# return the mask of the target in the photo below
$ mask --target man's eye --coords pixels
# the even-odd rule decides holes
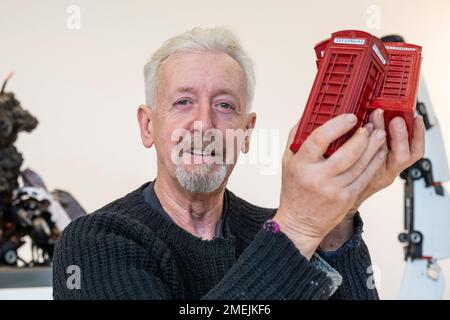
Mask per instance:
[[[218,104],[218,107],[222,109],[229,110],[233,110],[234,108],[233,106],[228,103],[224,102],[222,102]]]
[[[190,102],[186,99],[182,99],[176,102],[177,105],[182,105],[184,106],[188,104]]]

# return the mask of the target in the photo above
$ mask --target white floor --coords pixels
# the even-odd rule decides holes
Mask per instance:
[[[0,300],[52,300],[52,287],[35,287],[33,288],[22,288],[4,289],[0,289]]]

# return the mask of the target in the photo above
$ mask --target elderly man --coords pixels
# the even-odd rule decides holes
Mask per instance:
[[[360,204],[374,193],[390,185],[401,171],[422,157],[424,148],[424,130],[422,118],[416,118],[411,146],[408,142],[404,121],[397,117],[390,123],[391,149],[387,147],[382,110],[375,110],[365,128],[361,128],[327,160],[322,156],[330,143],[354,127],[357,119],[351,113],[336,117],[314,131],[295,155],[286,147],[282,167],[282,185],[278,209],[265,209],[246,202],[225,188],[240,152],[248,152],[251,129],[255,126],[256,114],[250,111],[255,82],[251,61],[231,31],[222,28],[196,29],[170,39],[154,54],[144,68],[147,104],[139,106],[137,114],[143,144],[147,149],[154,145],[157,152],[157,178],[85,217],[77,219],[67,227],[57,244],[54,259],[54,298],[59,299],[374,299],[379,297],[370,278],[370,256],[362,238],[362,222],[357,210]],[[226,134],[230,131],[245,132],[244,138]],[[289,135],[288,147],[295,131],[295,126]]]

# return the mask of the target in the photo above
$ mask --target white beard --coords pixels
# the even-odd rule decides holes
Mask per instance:
[[[227,172],[227,168],[226,164],[219,164],[217,169],[212,173],[212,165],[208,164],[196,164],[195,169],[191,172],[186,171],[183,164],[176,164],[176,176],[178,181],[183,188],[188,191],[194,193],[203,193],[212,192],[218,189],[223,182],[226,176]]]

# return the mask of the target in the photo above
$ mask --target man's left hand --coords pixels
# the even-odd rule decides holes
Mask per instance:
[[[378,170],[373,179],[366,188],[357,200],[354,206],[347,216],[352,217],[357,211],[360,205],[367,199],[375,193],[391,185],[399,174],[424,156],[424,139],[425,129],[422,116],[417,116],[414,120],[413,134],[410,145],[408,138],[408,133],[404,119],[400,117],[394,118],[389,124],[389,131],[391,139],[390,143],[391,147],[389,151],[386,141],[382,147],[387,151],[386,161]],[[373,111],[368,122],[365,127],[371,132],[375,129],[385,129],[383,111],[381,108]]]
[[[323,240],[320,246],[321,249],[327,251],[333,251],[343,245],[345,241],[349,239],[353,233],[353,218],[361,204],[367,199],[377,192],[391,185],[399,174],[424,156],[425,140],[425,129],[422,116],[417,116],[414,120],[413,134],[410,145],[408,138],[408,133],[404,119],[400,117],[396,117],[389,123],[390,143],[391,148],[388,151],[388,146],[386,141],[381,147],[387,151],[387,155],[385,161],[379,168],[374,177],[358,198],[352,208],[345,217],[342,222],[333,229]],[[381,129],[385,130],[383,110],[379,109],[372,112],[368,122],[365,126],[370,134],[376,129]]]

